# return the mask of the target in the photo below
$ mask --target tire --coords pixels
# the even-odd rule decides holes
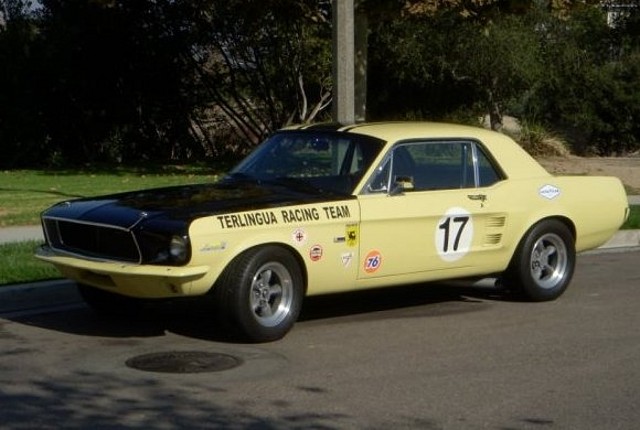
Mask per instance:
[[[219,315],[225,324],[239,335],[241,339],[251,342],[266,342],[280,339],[291,330],[300,313],[304,293],[303,278],[299,264],[295,257],[284,248],[276,246],[266,246],[251,249],[235,258],[225,270],[214,287],[213,293]]]
[[[128,297],[113,293],[94,287],[83,284],[77,284],[78,292],[86,304],[96,312],[102,315],[109,316],[136,316],[143,310],[143,300]]]
[[[553,300],[561,296],[568,286],[573,276],[576,261],[574,237],[568,227],[558,220],[550,219],[539,222],[529,230],[519,244],[506,274],[507,287],[513,290],[525,299],[536,302]]]

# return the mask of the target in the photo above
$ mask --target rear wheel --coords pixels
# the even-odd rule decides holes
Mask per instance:
[[[273,341],[282,337],[290,330],[297,319],[300,312],[304,290],[302,273],[295,257],[286,249],[276,246],[266,246],[252,249],[235,258],[226,269],[214,287],[214,296],[218,310],[224,321],[244,339],[253,342]]]
[[[532,227],[521,241],[506,274],[508,287],[519,293],[525,298],[532,301],[544,301],[553,300],[560,296],[567,288],[573,276],[575,265],[575,248],[573,236],[567,226],[558,220],[543,220]]]

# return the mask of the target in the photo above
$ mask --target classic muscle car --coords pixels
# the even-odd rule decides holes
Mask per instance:
[[[323,125],[291,127],[275,133],[217,183],[146,190],[60,202],[41,214],[46,241],[36,256],[55,265],[63,275],[76,281],[83,297],[90,306],[100,311],[117,311],[130,302],[142,299],[200,296],[212,298],[216,312],[247,340],[259,342],[279,339],[291,329],[300,312],[304,296],[449,279],[495,276],[503,286],[532,301],[554,300],[566,290],[574,271],[577,252],[599,247],[611,237],[628,215],[627,199],[619,179],[611,177],[553,177],[508,136],[480,128],[436,123],[365,123],[346,126]]]

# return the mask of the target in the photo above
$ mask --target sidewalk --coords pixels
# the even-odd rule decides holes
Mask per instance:
[[[42,241],[44,240],[42,228],[39,224],[34,226],[26,226],[8,227],[0,228],[0,244],[4,243],[25,241],[32,240],[38,240]]]

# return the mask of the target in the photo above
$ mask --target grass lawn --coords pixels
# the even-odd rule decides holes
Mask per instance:
[[[39,224],[39,213],[56,202],[74,198],[93,196],[131,190],[192,183],[214,182],[228,167],[217,169],[200,166],[166,166],[168,167],[134,168],[130,167],[88,168],[84,170],[22,170],[0,171],[0,227]]]
[[[640,206],[636,205],[632,205],[630,208],[630,214],[628,219],[625,223],[620,229],[640,229]]]
[[[40,244],[37,240],[4,244],[0,244],[0,285],[7,284],[30,282],[55,278],[60,278],[60,273],[52,265],[42,262],[34,257],[35,248]]]
[[[0,171],[0,227],[27,225],[35,225],[40,223],[39,216],[41,211],[60,201],[80,197],[87,197],[131,190],[184,184],[213,182],[231,166],[224,165],[219,168],[204,166],[120,167],[111,166],[107,168],[93,167],[80,170],[22,170]],[[61,277],[59,272],[52,266],[36,259],[33,255],[38,242],[29,241],[16,243],[0,244],[0,285],[28,282]]]

